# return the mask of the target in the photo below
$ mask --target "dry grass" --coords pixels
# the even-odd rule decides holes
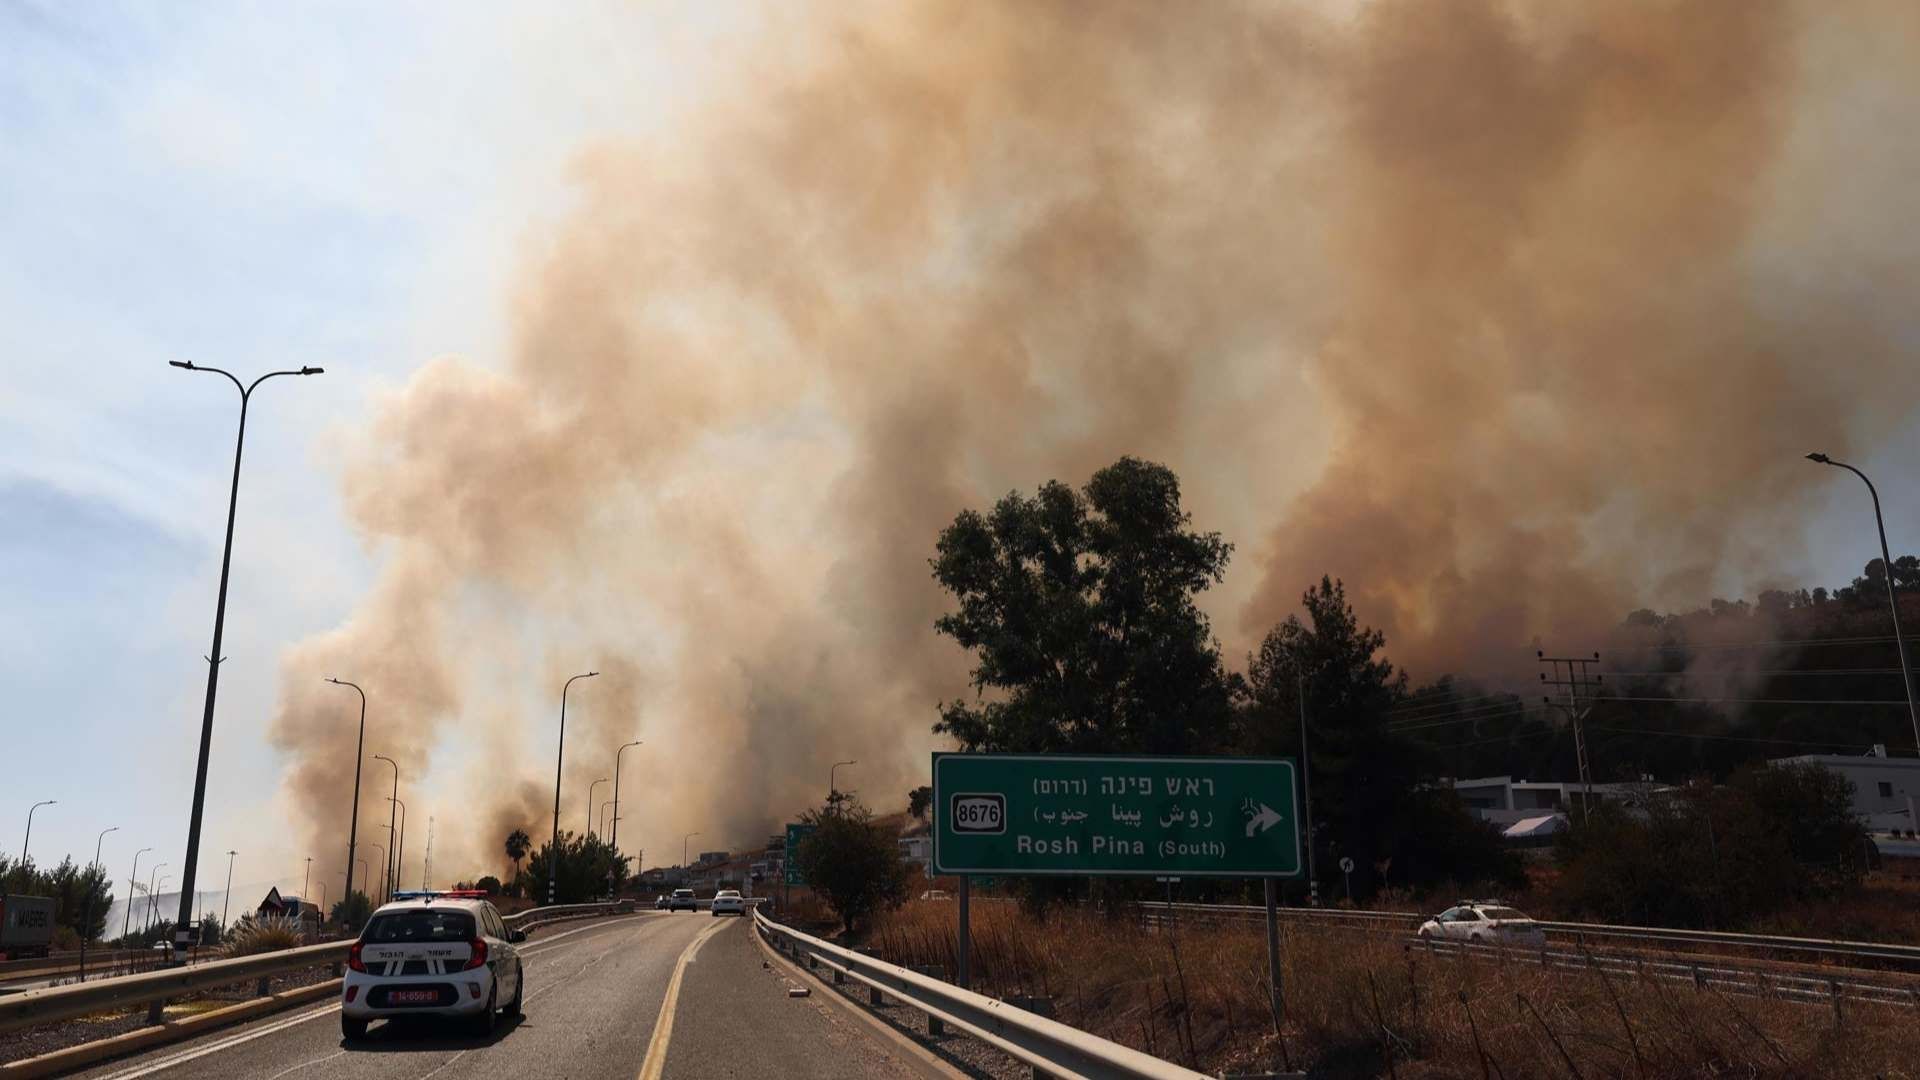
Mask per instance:
[[[1283,1017],[1277,1026],[1266,995],[1265,931],[1257,925],[1191,925],[1167,934],[1081,910],[1059,912],[1040,925],[1008,902],[974,904],[973,975],[975,988],[991,994],[1052,996],[1060,1020],[1204,1071],[1305,1068],[1328,1077],[1484,1077],[1913,1076],[1916,1011],[1849,1004],[1838,1019],[1830,1008],[1761,997],[1734,996],[1667,983],[1546,970],[1521,962],[1430,957],[1399,942],[1315,927],[1283,925]],[[954,904],[915,902],[878,920],[868,938],[881,955],[899,964],[955,966]]]

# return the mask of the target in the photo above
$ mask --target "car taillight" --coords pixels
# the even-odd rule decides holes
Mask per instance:
[[[367,970],[362,960],[362,953],[363,943],[357,940],[350,948],[347,965],[352,971],[366,974]]]
[[[488,954],[487,943],[482,939],[477,937],[469,940],[470,957],[462,970],[470,970],[486,965]]]

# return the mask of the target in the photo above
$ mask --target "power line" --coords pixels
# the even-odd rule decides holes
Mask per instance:
[[[1502,719],[1508,716],[1522,716],[1527,710],[1523,709],[1512,709],[1507,712],[1481,716],[1466,717],[1388,728],[1389,733],[1425,730],[1432,728],[1452,726],[1464,723],[1474,723],[1487,720]]]
[[[1623,677],[1685,677],[1730,676],[1734,675],[1778,677],[1805,676],[1892,675],[1903,674],[1898,667],[1892,668],[1775,669],[1729,669],[1722,671],[1633,672],[1621,671],[1609,671],[1605,673]]]
[[[1518,695],[1506,692],[1499,692],[1439,702],[1426,703],[1418,706],[1400,706],[1387,710],[1386,716],[1407,719],[1415,719],[1420,714],[1441,715],[1450,709],[1479,702],[1518,698]]]
[[[1846,743],[1791,739],[1778,739],[1724,735],[1653,729],[1625,728],[1594,725],[1596,730],[1623,733],[1660,735],[1686,738],[1757,743],[1836,747],[1865,748],[1871,744],[1855,742]]]
[[[1610,644],[1609,649],[1615,651],[1695,651],[1707,649],[1757,648],[1762,647],[1806,647],[1888,643],[1893,643],[1896,639],[1891,635],[1837,638],[1736,642],[1714,642],[1650,645]]]
[[[1687,703],[1719,703],[1781,705],[1819,705],[1826,706],[1907,707],[1906,700],[1891,701],[1839,699],[1756,699],[1729,697],[1659,697],[1609,696],[1600,700],[1605,701]]]

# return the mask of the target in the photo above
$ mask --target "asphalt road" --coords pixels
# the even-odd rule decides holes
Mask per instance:
[[[901,1053],[817,999],[788,998],[785,976],[765,967],[747,920],[683,913],[649,913],[581,924],[558,924],[522,946],[528,981],[523,1019],[503,1019],[493,1039],[481,1040],[423,1021],[404,1025],[376,1024],[365,1041],[348,1048],[341,1039],[337,1002],[303,1007],[85,1071],[78,1076],[127,1080],[150,1076],[245,1080],[311,1080],[376,1077],[427,1080],[560,1078],[637,1080],[655,1051],[654,1075],[675,1078],[745,1076],[894,1078],[918,1075],[903,1065]],[[677,968],[682,974],[669,1019],[661,1013]],[[657,1020],[668,1030],[656,1048]]]

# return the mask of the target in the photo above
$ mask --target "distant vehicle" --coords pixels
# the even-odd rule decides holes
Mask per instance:
[[[689,888],[682,888],[673,890],[668,902],[668,910],[673,911],[683,909],[691,911],[697,910],[697,902],[693,890]]]
[[[948,901],[952,899],[951,894],[944,890],[935,890],[923,891],[920,895],[919,900],[933,902]]]
[[[670,910],[670,899],[667,894],[663,893],[657,897],[654,906],[656,910]]]
[[[1466,900],[1423,923],[1417,932],[1422,940],[1438,939],[1476,944],[1539,947],[1545,945],[1545,933],[1536,922],[1517,910],[1492,900],[1482,901]]]
[[[55,902],[53,898],[21,895],[0,895],[0,958],[10,959],[46,956],[51,946],[54,926]]]
[[[496,1012],[520,1016],[524,994],[523,970],[516,946],[527,939],[525,931],[508,929],[494,906],[484,899],[428,895],[386,904],[375,912],[350,950],[343,982],[341,1024],[343,1036],[350,1041],[364,1038],[371,1020],[424,1014],[462,1019],[471,1034],[486,1038],[495,1030]]]
[[[717,917],[724,913],[744,916],[748,908],[740,891],[732,889],[718,891],[710,904],[712,916]]]

